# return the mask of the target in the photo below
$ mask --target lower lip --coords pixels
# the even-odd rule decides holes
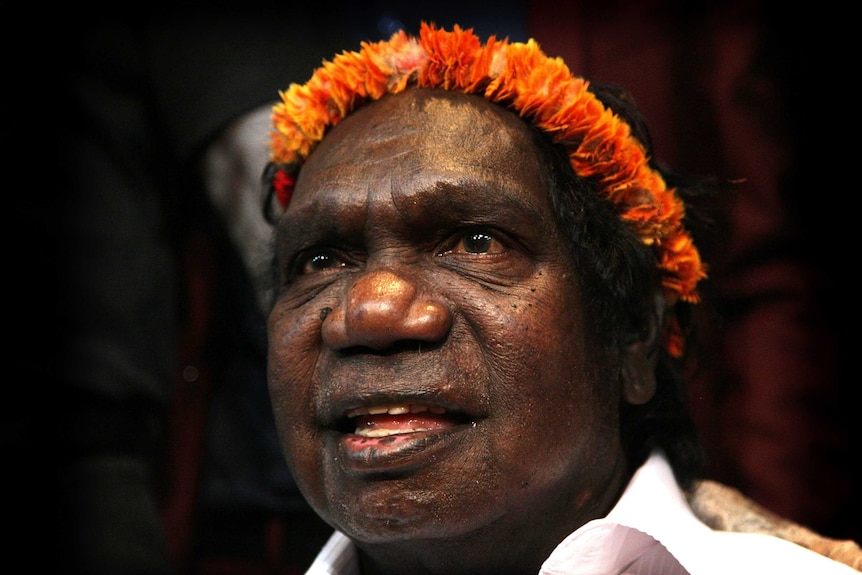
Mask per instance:
[[[347,468],[357,472],[380,472],[403,471],[436,463],[444,452],[451,449],[461,441],[463,434],[476,426],[467,424],[455,426],[444,430],[426,431],[393,435],[379,438],[367,438],[354,434],[340,435],[338,441],[339,452]]]

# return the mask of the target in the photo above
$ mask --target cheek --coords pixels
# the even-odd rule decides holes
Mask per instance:
[[[268,322],[269,344],[267,378],[278,433],[284,454],[295,480],[307,497],[314,497],[314,489],[321,474],[319,466],[320,457],[316,453],[316,446],[320,444],[320,439],[316,437],[317,429],[312,399],[316,380],[316,368],[319,349],[319,320],[316,325],[314,318],[302,316],[296,313],[280,313],[277,307],[270,315]]]
[[[497,371],[499,380],[510,383],[515,387],[507,390],[508,394],[532,398],[539,402],[550,394],[573,401],[592,377],[590,358],[586,345],[583,320],[578,312],[580,305],[574,298],[559,297],[567,291],[557,286],[547,286],[530,293],[528,297],[519,297],[495,307],[495,313],[487,316],[490,322],[481,332],[487,334],[486,347],[492,358],[488,363],[490,368]]]
[[[494,460],[502,461],[509,471],[511,484],[543,490],[553,490],[571,481],[572,475],[582,477],[584,494],[594,482],[590,469],[605,469],[618,453],[617,397],[613,383],[603,379],[595,367],[595,359],[589,349],[577,300],[556,297],[556,299],[523,299],[509,305],[509,312],[498,318],[499,334],[488,347],[494,358],[489,363],[496,374],[497,386],[490,391],[496,395],[493,404],[500,406],[499,425],[506,431],[496,435]],[[554,293],[562,293],[559,288]]]
[[[269,316],[267,325],[268,337],[268,384],[275,411],[287,415],[308,402],[319,348],[319,321],[316,326],[311,318],[295,312],[282,312],[276,307]],[[281,425],[285,421],[276,421]]]

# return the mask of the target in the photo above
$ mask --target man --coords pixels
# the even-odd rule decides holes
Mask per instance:
[[[687,308],[698,301],[697,285],[706,273],[685,224],[685,208],[676,180],[653,162],[647,131],[624,91],[590,86],[532,43],[482,42],[470,31],[423,26],[418,39],[402,33],[326,62],[304,86],[292,85],[274,111],[266,207],[276,226],[274,302],[269,317],[269,386],[284,453],[298,485],[315,511],[337,531],[309,571],[316,573],[845,573],[853,569],[780,537],[712,531],[687,502],[699,486],[700,454],[676,368],[684,352]]]

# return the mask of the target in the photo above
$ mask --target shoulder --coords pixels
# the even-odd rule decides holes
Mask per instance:
[[[805,527],[770,512],[731,487],[712,481],[698,481],[686,493],[686,497],[695,515],[704,523],[716,532],[731,535],[758,535],[763,537],[746,537],[744,541],[749,541],[761,547],[773,548],[784,553],[789,553],[803,561],[816,560],[823,557],[862,572],[862,548],[853,540],[839,540],[825,537]],[[729,537],[737,542],[743,539],[739,537]]]

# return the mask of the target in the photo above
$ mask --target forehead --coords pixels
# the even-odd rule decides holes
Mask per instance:
[[[347,190],[358,192],[357,186],[387,187],[396,191],[431,183],[434,179],[446,182],[496,185],[505,189],[544,188],[544,180],[532,129],[515,114],[478,96],[462,94],[440,89],[414,88],[365,105],[332,129],[310,156],[300,173],[292,204],[309,200],[309,194],[318,195],[327,191],[342,194]]]

